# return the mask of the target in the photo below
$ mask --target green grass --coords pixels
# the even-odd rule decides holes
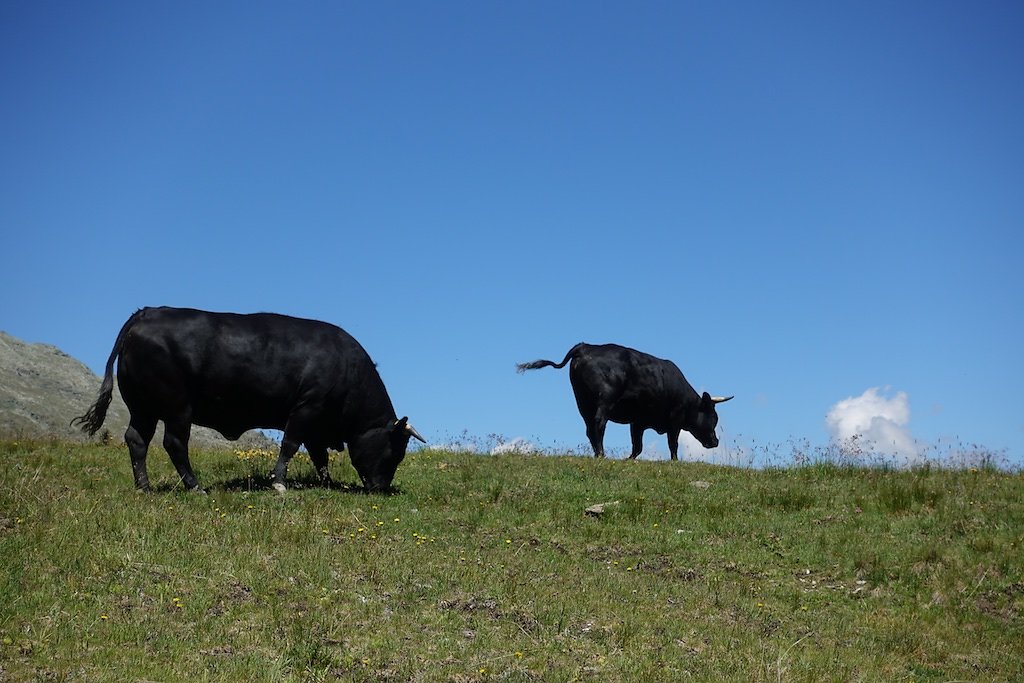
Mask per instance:
[[[376,496],[313,486],[313,470],[302,456],[291,465],[293,489],[281,497],[268,489],[269,457],[240,458],[230,451],[196,453],[192,460],[209,496],[183,493],[163,452],[155,448],[149,463],[157,493],[134,493],[124,446],[2,442],[0,460],[0,680],[451,681],[995,681],[1024,679],[1024,478],[1019,472],[857,469],[824,464],[752,471],[689,463],[604,461],[581,457],[487,456],[426,451],[412,453],[398,470],[398,495]],[[356,481],[346,457],[331,462],[336,481]],[[600,519],[583,514],[588,504],[612,501]]]

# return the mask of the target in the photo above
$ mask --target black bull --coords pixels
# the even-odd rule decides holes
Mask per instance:
[[[642,439],[644,431],[649,428],[667,436],[671,459],[677,460],[679,430],[687,430],[706,448],[714,448],[719,444],[715,431],[718,421],[715,405],[734,397],[714,397],[705,392],[701,396],[695,391],[675,364],[639,351],[613,344],[595,345],[580,343],[573,347],[559,364],[544,359],[517,365],[518,372],[546,367],[562,368],[571,361],[570,379],[580,413],[585,423],[588,438],[597,457],[604,457],[603,439],[608,421],[630,425],[632,448],[629,458],[636,458],[643,449]]]
[[[121,328],[108,360],[98,400],[76,421],[86,433],[95,434],[103,423],[112,396],[114,360],[118,359],[117,379],[120,392],[130,412],[130,423],[125,435],[137,488],[149,489],[145,456],[159,420],[165,423],[164,445],[186,489],[201,489],[189,463],[188,444],[192,424],[211,427],[232,441],[251,428],[270,428],[284,431],[274,475],[274,488],[283,491],[288,462],[304,443],[322,482],[329,483],[327,448],[343,450],[347,443],[351,460],[367,491],[388,490],[411,437],[424,441],[404,418],[398,419],[375,365],[361,345],[343,329],[327,323],[267,313],[245,315],[163,307],[140,309]]]

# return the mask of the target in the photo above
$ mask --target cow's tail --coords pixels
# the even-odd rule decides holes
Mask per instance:
[[[121,353],[125,339],[129,330],[141,316],[144,310],[139,310],[131,316],[121,328],[105,367],[105,371],[98,397],[85,414],[73,419],[70,424],[74,426],[80,426],[81,430],[90,435],[95,435],[102,425],[112,399],[113,387],[113,368],[115,360]]]
[[[576,356],[578,352],[585,344],[581,342],[577,344],[569,350],[563,360],[559,364],[549,360],[537,360],[532,362],[516,364],[517,372],[521,374],[527,370],[532,370],[547,367],[553,367],[557,369],[561,369],[571,360]]]

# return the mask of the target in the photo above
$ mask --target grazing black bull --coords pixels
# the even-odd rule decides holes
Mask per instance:
[[[201,490],[189,462],[188,443],[192,424],[211,427],[232,441],[251,428],[283,429],[283,439],[274,472],[274,488],[283,492],[287,465],[301,444],[305,444],[322,483],[329,483],[327,448],[342,450],[347,443],[352,463],[368,491],[388,490],[411,437],[424,440],[404,418],[398,419],[376,367],[362,346],[344,330],[327,323],[267,313],[245,315],[163,307],[141,309],[131,316],[119,332],[107,364],[98,399],[83,416],[75,419],[86,433],[96,434],[104,420],[113,392],[112,364],[118,358],[117,382],[130,414],[130,424],[125,434],[137,489],[149,489],[145,457],[159,419],[166,425],[163,444],[187,489]]]
[[[571,348],[560,364],[544,359],[516,365],[519,372],[546,367],[563,368],[570,360],[570,379],[580,413],[586,425],[586,431],[596,457],[604,457],[603,439],[608,421],[630,425],[632,448],[629,458],[635,458],[641,453],[643,432],[649,428],[667,436],[671,459],[677,460],[679,430],[687,430],[706,448],[715,448],[719,443],[715,431],[718,421],[715,405],[734,397],[712,397],[706,392],[699,396],[674,363],[633,349],[613,344],[595,345],[581,343]]]

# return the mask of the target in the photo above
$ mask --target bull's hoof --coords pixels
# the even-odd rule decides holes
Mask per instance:
[[[189,492],[194,494],[201,495],[207,495],[207,491],[198,485],[188,490]]]
[[[274,482],[271,487],[277,492],[282,494],[286,492],[287,490],[286,486],[280,482]]]

